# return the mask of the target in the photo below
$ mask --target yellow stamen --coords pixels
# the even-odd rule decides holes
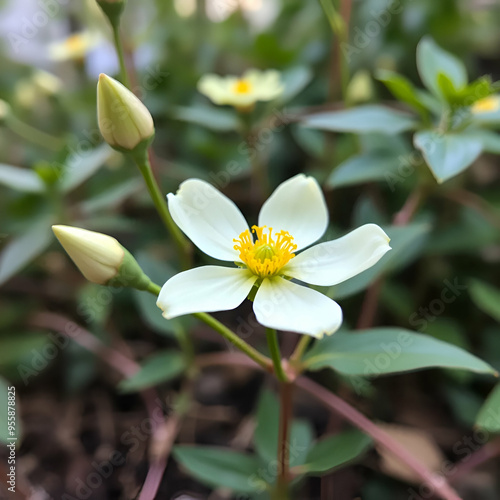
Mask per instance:
[[[497,111],[500,107],[500,100],[499,96],[490,96],[479,100],[474,103],[471,109],[472,113],[476,113],[490,112]]]
[[[273,229],[266,226],[252,226],[252,232],[256,234],[257,238],[254,242],[248,229],[240,234],[239,238],[233,240],[236,244],[233,248],[239,252],[239,257],[247,266],[252,273],[262,278],[273,276],[277,275],[282,268],[296,255],[292,252],[298,247],[293,242],[293,237],[286,231],[281,231],[272,236]]]
[[[234,86],[234,91],[239,94],[246,94],[250,92],[252,88],[251,84],[247,81],[243,79],[238,79]]]

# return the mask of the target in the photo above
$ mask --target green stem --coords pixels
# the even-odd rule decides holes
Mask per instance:
[[[265,371],[272,372],[273,370],[272,364],[270,359],[258,352],[258,351],[241,339],[233,332],[209,314],[205,313],[194,313],[193,316],[197,318],[209,326],[220,334],[262,367]],[[158,296],[161,290],[160,286],[154,283],[151,283],[146,290],[154,295]]]
[[[297,345],[293,353],[290,358],[291,363],[292,362],[300,362],[301,359],[312,339],[313,338],[307,335],[303,335],[297,344]]]
[[[143,162],[136,162],[144,179],[149,192],[158,213],[168,231],[174,240],[178,253],[179,257],[184,269],[189,269],[191,248],[189,243],[171,217],[166,200],[159,188],[152,172],[151,165],[147,159]]]
[[[232,331],[209,314],[205,313],[194,313],[193,316],[199,319],[215,330],[239,349],[268,372],[272,372],[273,370],[272,364],[270,359],[263,355],[239,337]]]
[[[12,131],[21,137],[41,147],[55,151],[59,151],[63,148],[65,143],[63,140],[41,131],[22,121],[12,114],[9,114],[5,119],[5,123]]]
[[[280,350],[276,330],[276,329],[266,328],[266,335],[269,349],[273,363],[274,369],[276,376],[280,382],[286,382],[288,379],[283,369]]]
[[[129,79],[124,55],[123,46],[118,23],[112,23],[113,40],[119,61],[120,69],[120,80],[126,87],[130,89],[131,87],[130,79]]]

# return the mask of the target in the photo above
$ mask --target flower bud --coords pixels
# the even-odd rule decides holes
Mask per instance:
[[[98,122],[101,134],[108,144],[116,149],[127,152],[131,152],[142,146],[148,145],[154,135],[154,125],[152,117],[148,110],[140,100],[129,90],[123,85],[114,79],[104,74],[100,74],[97,89]]]
[[[86,279],[97,284],[120,287],[130,287],[145,291],[151,283],[150,279],[144,273],[134,258],[115,238],[101,233],[64,225],[53,225],[52,229],[60,243]]]
[[[125,6],[125,0],[97,0],[97,3],[108,18],[112,26],[117,27]]]

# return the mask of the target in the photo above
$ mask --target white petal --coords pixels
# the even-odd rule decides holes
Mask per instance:
[[[198,88],[199,92],[205,95],[216,104],[224,104],[225,99],[227,96],[227,86],[224,78],[214,74],[208,74],[203,76],[198,83]]]
[[[207,182],[197,179],[189,179],[181,184],[176,194],[168,193],[168,206],[173,219],[180,228],[193,242],[203,252],[217,259],[228,261],[239,261],[239,253],[233,248],[235,243],[232,239],[238,238],[241,233],[248,229],[248,224],[236,205],[228,198]]]
[[[275,233],[281,230],[288,230],[299,250],[312,244],[324,234],[328,224],[328,210],[320,187],[314,178],[299,174],[284,182],[278,187],[264,204],[259,215],[259,226],[266,225],[273,228]]]
[[[285,274],[314,285],[327,286],[338,284],[362,272],[377,263],[384,254],[392,248],[388,244],[390,240],[384,231],[378,226],[374,224],[366,224],[338,239],[313,246],[292,259],[281,271]]]
[[[261,284],[254,300],[254,310],[258,322],[267,327],[285,331],[297,332],[319,338],[334,333],[342,325],[342,310],[338,304],[324,295],[314,290],[291,282],[279,277],[265,279]]]
[[[246,270],[235,268],[228,268],[217,266],[204,266],[179,273],[172,277],[163,285],[156,304],[163,312],[163,316],[168,319],[187,314],[199,312],[213,312],[233,309],[240,305],[247,296],[257,278]]]

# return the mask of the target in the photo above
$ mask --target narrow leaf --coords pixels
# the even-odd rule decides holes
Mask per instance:
[[[181,353],[176,351],[165,351],[154,355],[142,362],[140,371],[139,371],[131,377],[122,381],[118,386],[119,390],[123,392],[134,392],[166,382],[174,378],[183,372],[185,368],[185,362]]]
[[[303,126],[322,130],[342,132],[361,133],[372,133],[397,134],[412,129],[416,126],[416,122],[411,115],[379,105],[367,105],[354,108],[337,111],[329,111],[306,116],[302,122]]]
[[[316,370],[328,367],[347,375],[356,375],[373,376],[436,367],[461,369],[481,373],[497,373],[490,365],[473,355],[458,347],[441,341],[429,336],[398,328],[377,328],[374,329],[351,333],[341,332],[316,342],[304,359],[307,369]]]
[[[308,454],[304,465],[299,469],[310,475],[320,475],[334,469],[338,469],[351,463],[355,460],[360,458],[372,445],[372,441],[370,437],[357,430],[351,430],[340,434],[323,439],[313,445]]]
[[[173,454],[175,459],[197,479],[210,486],[218,488],[223,487],[242,493],[254,493],[265,490],[265,483],[259,476],[260,461],[252,455],[219,448],[204,446],[191,446],[183,445],[174,447]]]

